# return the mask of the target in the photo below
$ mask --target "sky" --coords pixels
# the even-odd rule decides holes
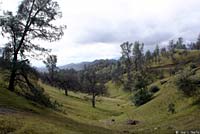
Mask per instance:
[[[52,49],[52,54],[56,54],[58,57],[58,65],[64,65],[70,63],[76,63],[84,61],[92,61],[96,59],[106,59],[119,58],[121,54],[120,46],[123,42],[128,41],[132,42],[137,41],[143,42],[145,45],[145,49],[153,49],[156,44],[166,45],[169,40],[178,38],[179,37],[183,37],[185,41],[195,41],[200,31],[200,0],[57,0],[60,5],[63,17],[55,23],[68,25],[65,31],[65,34],[61,40],[52,43],[46,42],[40,42],[41,46]],[[3,10],[8,10],[15,11],[21,0],[0,0],[2,3],[0,7]],[[37,61],[31,60],[33,66],[44,66],[42,61]]]

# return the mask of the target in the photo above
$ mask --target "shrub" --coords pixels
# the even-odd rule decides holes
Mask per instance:
[[[134,72],[133,76],[134,80],[133,78],[132,89],[135,91],[137,91],[141,89],[145,89],[147,86],[149,82],[149,77],[148,79],[147,74],[140,72]]]
[[[149,91],[152,93],[155,93],[159,91],[160,89],[158,86],[154,85],[152,86],[151,86]]]
[[[60,106],[56,104],[58,103],[53,102],[48,94],[46,94],[43,88],[39,85],[35,83],[33,84],[35,85],[31,84],[29,86],[26,84],[18,83],[19,88],[16,88],[15,92],[19,95],[20,95],[26,98],[27,99],[35,102],[46,107],[52,108],[54,109],[56,109]]]
[[[191,64],[190,65],[190,69],[194,69],[197,68],[197,65],[193,63]]]
[[[187,71],[184,71],[180,74],[178,75],[176,80],[176,84],[179,90],[182,91],[184,95],[188,96],[192,96],[196,94],[197,90],[197,86],[198,80],[196,77],[192,77],[192,73],[190,71],[186,70]]]
[[[170,103],[168,106],[168,112],[172,113],[173,115],[175,112],[175,104],[174,103]]]
[[[143,105],[144,104],[151,100],[152,94],[148,91],[144,89],[141,89],[134,95],[133,100],[134,104],[137,106]]]

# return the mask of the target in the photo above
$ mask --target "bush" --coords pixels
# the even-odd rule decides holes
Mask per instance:
[[[28,83],[17,83],[18,85],[16,89],[15,90],[16,93],[21,96],[25,97],[27,99],[35,102],[46,107],[53,108],[53,109],[57,109],[59,107],[55,102],[51,101],[51,99],[49,95],[45,93],[44,89],[39,85],[35,82],[34,81],[32,85],[32,83],[26,84]]]
[[[134,95],[133,100],[134,104],[137,106],[143,105],[144,104],[151,100],[152,96],[152,94],[148,91],[144,89],[141,89]]]
[[[197,94],[197,90],[198,78],[197,78],[193,76],[192,78],[192,73],[190,71],[186,70],[187,71],[184,71],[180,74],[178,75],[176,80],[176,84],[179,90],[183,92],[184,95],[189,96],[193,96]]]
[[[170,103],[168,106],[168,112],[172,113],[173,115],[175,112],[175,104],[174,103]]]
[[[197,68],[197,65],[193,63],[191,64],[190,65],[190,69],[194,69]]]
[[[154,85],[152,86],[151,86],[149,91],[152,93],[155,93],[159,91],[160,89],[158,86]]]

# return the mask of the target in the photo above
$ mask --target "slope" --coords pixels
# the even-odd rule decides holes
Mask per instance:
[[[200,127],[200,107],[199,102],[194,98],[188,98],[184,96],[178,91],[176,86],[174,83],[176,75],[170,76],[164,79],[168,80],[165,84],[161,84],[159,80],[152,84],[160,87],[160,91],[156,93],[151,101],[139,107],[135,107],[131,101],[130,98],[132,94],[123,91],[122,86],[112,82],[109,82],[105,85],[108,87],[109,95],[107,96],[97,98],[97,108],[91,108],[90,96],[80,93],[69,92],[69,96],[65,96],[63,91],[53,87],[44,84],[40,82],[39,83],[51,97],[53,100],[62,105],[59,111],[49,109],[30,101],[11,92],[6,89],[7,84],[2,77],[5,73],[5,70],[0,70],[0,134],[12,133],[17,134],[28,134],[26,133],[39,134],[53,133],[60,134],[101,134],[134,133],[153,133],[161,134],[175,133],[176,130],[198,130]],[[188,60],[187,64],[183,66],[184,68],[190,65],[192,61],[196,61],[195,64],[198,64],[197,56],[199,53],[189,52],[188,56],[184,57],[186,62]],[[169,103],[174,103],[176,112],[175,114],[171,114],[167,111]],[[136,125],[128,125],[127,121],[136,119],[139,123]],[[166,66],[172,63],[168,62],[157,65],[157,67]],[[200,75],[200,71],[197,69],[196,75]],[[180,56],[176,57],[180,59]]]

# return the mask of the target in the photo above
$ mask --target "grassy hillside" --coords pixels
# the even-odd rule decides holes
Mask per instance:
[[[90,98],[87,94],[79,93],[69,92],[69,96],[65,96],[63,91],[44,84],[40,82],[39,83],[45,90],[46,93],[50,96],[53,101],[57,101],[61,106],[58,111],[46,108],[33,102],[29,101],[22,97],[18,96],[14,93],[11,92],[6,89],[6,83],[2,77],[6,73],[2,70],[0,70],[0,134],[14,133],[15,134],[82,134],[97,134],[138,133],[167,134],[173,133],[177,130],[195,130],[200,128],[200,105],[195,98],[188,98],[179,93],[174,83],[176,75],[166,78],[167,82],[161,86],[160,79],[151,85],[158,85],[161,90],[156,93],[151,101],[139,107],[134,106],[130,99],[131,93],[124,92],[121,85],[109,82],[106,85],[108,89],[109,95],[104,97],[97,97],[97,108],[92,108]],[[168,105],[174,102],[176,114],[172,114],[168,112]],[[127,120],[136,120],[140,123],[136,125],[128,125]],[[159,66],[167,65],[171,63],[164,63]],[[188,60],[192,57],[190,53],[188,56]],[[200,71],[197,71],[196,75],[200,75]],[[191,54],[198,55],[197,52]]]
[[[176,50],[173,56],[174,56],[175,60],[176,61],[172,61],[172,60],[169,56],[168,58],[165,56],[161,56],[160,58],[160,62],[154,63],[156,62],[152,62],[151,65],[153,67],[165,67],[169,66],[169,67],[171,66],[172,68],[174,64],[175,65],[177,64],[184,63],[181,65],[187,64],[193,62],[200,64],[199,63],[200,51],[196,50],[190,50],[186,52],[182,50]]]

